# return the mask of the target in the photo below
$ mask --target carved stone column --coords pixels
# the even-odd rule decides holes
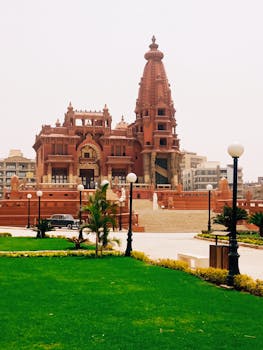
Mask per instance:
[[[71,164],[69,164],[69,172],[68,181],[69,183],[73,183],[73,165]]]
[[[50,162],[48,165],[47,178],[47,182],[50,183],[52,182],[52,167]]]
[[[179,176],[180,171],[179,164],[180,158],[178,154],[174,152],[174,153],[171,154],[170,163],[170,173],[171,185],[172,189],[176,189],[177,184],[178,186]]]
[[[156,163],[155,165],[156,159],[156,152],[152,152],[151,155],[151,162],[150,169],[151,177],[151,181],[155,188],[156,186]]]
[[[144,153],[143,156],[143,161],[144,177],[144,183],[151,184],[150,171],[150,153]]]
[[[108,166],[107,177],[110,184],[111,184],[112,180],[112,167],[110,166]]]

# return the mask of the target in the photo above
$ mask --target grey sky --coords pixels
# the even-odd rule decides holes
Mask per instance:
[[[0,158],[6,157],[10,149],[17,148],[22,150],[25,156],[34,157],[33,143],[43,124],[55,124],[57,117],[62,121],[69,102],[77,109],[102,110],[106,102],[113,118],[113,127],[124,116],[130,123],[135,119],[134,111],[139,83],[145,63],[144,55],[154,33],[160,50],[164,53],[164,61],[176,109],[177,131],[183,149],[207,156],[208,160],[219,160],[222,166],[233,162],[227,152],[227,146],[236,140],[244,144],[245,152],[240,160],[245,180],[252,181],[263,175],[262,151],[263,147],[262,128],[263,102],[263,2],[259,0],[137,0],[129,1],[113,0],[109,1],[69,0],[0,0],[0,85],[1,131]]]

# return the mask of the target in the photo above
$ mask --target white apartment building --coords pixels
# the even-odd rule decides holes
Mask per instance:
[[[186,161],[181,163],[182,179],[183,191],[202,191],[206,190],[207,185],[211,184],[215,190],[218,186],[220,179],[227,178],[230,188],[232,188],[233,180],[233,165],[228,165],[225,167],[220,167],[220,162],[216,161],[206,161],[206,157],[198,156],[194,153],[190,152],[186,152]],[[242,169],[238,167],[238,197],[243,197],[243,178]],[[191,157],[193,157],[194,161],[191,161]],[[200,161],[198,164],[198,158]]]
[[[28,184],[32,184],[31,185],[35,184],[35,160],[29,159],[24,157],[22,152],[19,150],[10,150],[8,158],[0,159],[0,199],[2,199],[5,191],[9,191],[11,188],[11,180],[12,176],[16,175],[19,179],[21,183]]]

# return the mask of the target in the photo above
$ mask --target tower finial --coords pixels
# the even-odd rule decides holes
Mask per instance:
[[[71,101],[70,101],[68,106],[68,110],[73,110],[73,109]]]
[[[150,49],[153,50],[157,50],[158,49],[158,45],[156,43],[156,38],[153,34],[152,38],[152,42],[149,46]]]

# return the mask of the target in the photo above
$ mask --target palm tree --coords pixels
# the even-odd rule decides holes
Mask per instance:
[[[253,214],[249,217],[249,222],[257,226],[258,228],[259,226],[259,234],[262,238],[263,236],[263,212],[257,212]]]
[[[82,209],[87,212],[87,221],[88,223],[82,226],[82,229],[86,227],[96,234],[96,257],[98,254],[98,245],[101,244],[101,250],[107,246],[108,240],[108,236],[111,228],[115,229],[116,225],[116,218],[117,204],[113,203],[106,199],[106,194],[108,183],[107,183],[96,190],[94,196],[90,196],[88,205]]]
[[[232,220],[232,207],[230,207],[226,205],[226,206],[223,207],[223,211],[222,213],[217,215],[213,220],[214,223],[222,225],[226,227],[227,231],[229,231],[231,230]],[[246,220],[248,215],[246,211],[242,208],[237,207],[237,221],[240,220]]]
[[[39,223],[36,226],[33,230],[37,232],[37,234],[36,238],[44,238],[46,237],[45,233],[49,231],[53,231],[54,229],[48,221],[49,220],[44,219],[40,219]]]

